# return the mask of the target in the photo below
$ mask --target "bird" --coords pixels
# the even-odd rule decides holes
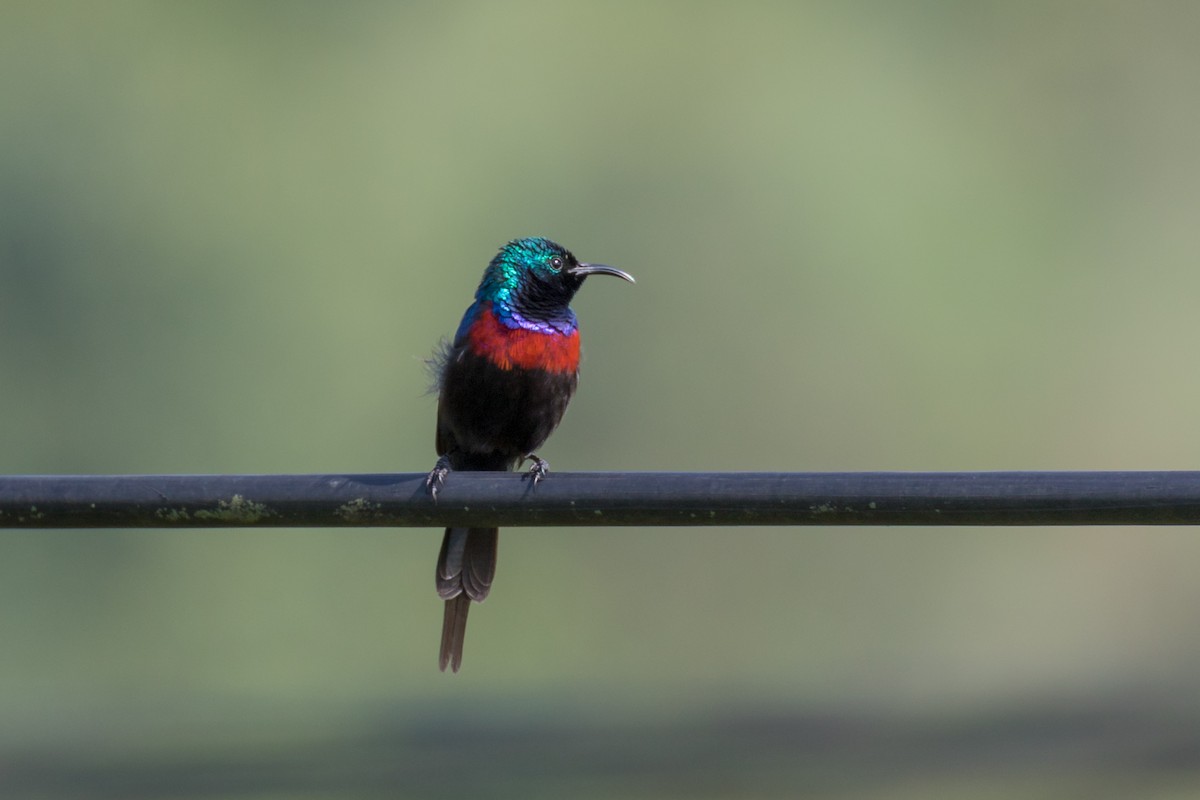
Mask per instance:
[[[434,501],[451,471],[514,470],[526,461],[533,463],[528,474],[534,487],[548,475],[548,463],[535,453],[559,424],[577,385],[580,356],[580,329],[570,302],[589,275],[611,275],[633,283],[631,274],[607,265],[580,262],[568,249],[544,237],[529,237],[510,240],[492,258],[451,342],[444,341],[430,362],[438,394],[436,436],[437,465],[427,475],[426,486]],[[497,564],[498,528],[447,527],[444,534],[436,569],[436,589],[445,602],[439,662],[440,670],[460,670],[468,612],[472,602],[482,602],[490,592]]]

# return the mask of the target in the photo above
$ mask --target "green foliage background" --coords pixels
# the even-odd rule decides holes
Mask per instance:
[[[17,473],[426,471],[432,464],[434,407],[421,361],[455,325],[487,260],[507,238],[539,234],[637,275],[637,286],[594,280],[577,300],[587,352],[579,396],[544,454],[558,470],[904,470],[1197,468],[1200,449],[1198,344],[1200,6],[1164,3],[549,3],[2,3],[0,13],[0,472]],[[1199,535],[1191,529],[506,530],[493,599],[473,612],[464,672],[450,677],[435,670],[440,608],[431,581],[438,531],[7,532],[0,542],[0,750],[164,758],[226,746],[254,755],[318,733],[452,713],[503,725],[554,717],[669,723],[732,708],[983,718],[1009,707],[1160,697],[1200,721]],[[1167,794],[1200,785],[1196,768],[1164,783]],[[743,796],[737,781],[713,796]]]

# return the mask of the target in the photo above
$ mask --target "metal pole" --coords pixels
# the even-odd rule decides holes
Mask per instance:
[[[823,473],[552,473],[535,488],[524,475],[511,473],[450,473],[436,503],[425,490],[423,474],[305,475],[156,475],[0,476],[0,528],[344,527],[533,526],[935,525],[978,526],[1017,525],[1200,525],[1200,471],[1154,472]]]

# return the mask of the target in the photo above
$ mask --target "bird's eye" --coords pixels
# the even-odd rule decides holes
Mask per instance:
[[[550,260],[549,264],[552,270],[556,272],[560,271],[563,266],[563,258],[556,256]]]

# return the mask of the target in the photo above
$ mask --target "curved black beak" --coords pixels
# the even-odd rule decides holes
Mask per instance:
[[[629,274],[619,269],[607,265],[599,264],[579,263],[578,265],[569,269],[570,274],[581,277],[594,274],[610,275],[621,278],[631,283],[636,283],[635,279]]]

